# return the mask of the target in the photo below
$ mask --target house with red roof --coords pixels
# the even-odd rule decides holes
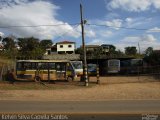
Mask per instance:
[[[46,51],[45,55],[46,55],[55,54],[53,55],[58,54],[74,54],[75,52],[76,46],[75,42],[67,41],[60,41],[62,42],[57,42],[56,44],[51,47],[46,49]]]
[[[56,43],[57,51],[58,54],[71,54],[75,53],[75,49],[76,47],[75,42],[67,41],[64,41]]]

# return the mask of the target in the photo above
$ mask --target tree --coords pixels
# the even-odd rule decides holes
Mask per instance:
[[[112,54],[113,53],[116,51],[116,47],[114,45],[102,44],[101,47],[103,51],[105,54],[108,53]]]
[[[75,52],[77,54],[79,54],[83,55],[83,49],[84,48],[80,47],[76,49]]]
[[[145,56],[148,56],[152,54],[153,52],[153,48],[152,47],[148,47],[145,51]]]
[[[160,54],[160,51],[159,50],[155,50],[151,52],[147,57],[147,54],[144,58],[144,59],[148,64],[153,65],[160,65],[160,56],[159,58]],[[150,48],[149,50],[151,50]]]
[[[22,56],[28,58],[29,57],[36,58],[43,55],[43,52],[41,46],[40,48],[40,43],[39,39],[32,37],[28,38],[18,38],[18,44],[20,47],[20,56]]]
[[[0,40],[1,42],[4,35],[4,33],[0,32]]]
[[[125,47],[125,54],[128,55],[136,55],[137,51],[136,47],[134,46],[130,46],[132,47]]]
[[[15,49],[15,43],[14,39],[10,38],[11,37],[7,37],[3,39],[2,42],[4,46],[4,49],[6,50],[13,51],[11,50]]]
[[[53,43],[52,40],[41,40],[40,43],[41,48],[45,49],[51,47]]]
[[[103,56],[103,51],[102,47],[98,47],[100,48],[95,49],[92,53],[95,58],[101,58],[102,54]]]
[[[4,47],[3,55],[4,54],[6,56],[11,57],[9,58],[14,58],[17,54],[16,42],[15,42],[13,38],[9,37],[5,37],[4,39],[3,37],[2,43]]]
[[[110,53],[114,53],[116,51],[116,47],[114,45],[110,45],[109,50]]]

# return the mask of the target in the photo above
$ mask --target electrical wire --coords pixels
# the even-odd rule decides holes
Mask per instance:
[[[69,24],[63,23],[65,24],[52,24],[48,25],[50,24],[46,25],[48,24],[44,25],[22,25],[8,26],[0,26],[0,28],[15,28],[16,26],[16,28],[29,27],[44,27],[44,26],[48,27],[57,26],[69,25],[73,26],[71,25],[78,25],[80,23]]]
[[[65,23],[63,24],[52,24],[48,25],[50,24],[42,25],[20,25],[6,26],[0,26],[0,28],[5,28],[3,29],[8,28],[21,28],[24,27],[22,28],[27,27],[51,27],[56,26],[54,27],[58,26],[69,25],[74,26],[75,25],[79,25],[80,23],[67,24]],[[94,26],[105,27],[114,28],[123,29],[138,30],[144,31],[147,30],[151,32],[160,32],[160,30],[153,30],[155,29],[151,30],[144,28],[138,28],[124,27],[111,26],[102,24],[87,24],[89,23],[85,24],[85,25]]]
[[[100,24],[102,25],[98,24],[87,24],[86,25],[94,26],[98,26],[102,27],[100,26],[105,27],[116,28],[120,29],[124,29],[137,30],[145,31],[146,30],[153,32],[160,32],[160,30],[151,30],[143,28],[137,28],[123,27],[118,27],[114,26],[104,25]]]
[[[67,34],[71,32],[72,31],[68,31],[62,34],[53,40],[56,41],[60,38],[61,38]],[[80,23],[76,25],[73,27],[73,30],[80,25]]]

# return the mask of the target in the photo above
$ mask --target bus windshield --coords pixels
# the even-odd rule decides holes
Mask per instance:
[[[142,59],[132,59],[131,62],[131,66],[141,66],[143,63]]]
[[[97,65],[95,64],[88,64],[88,71],[96,71],[97,67]]]
[[[119,64],[119,60],[110,60],[109,62],[109,66],[117,66],[118,68]]]
[[[71,61],[72,66],[73,64],[74,69],[82,69],[83,65],[82,67],[82,61]]]

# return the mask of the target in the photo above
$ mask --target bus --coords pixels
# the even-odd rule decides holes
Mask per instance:
[[[91,76],[96,76],[97,74],[97,64],[93,64],[91,63],[87,65],[88,67],[87,71],[88,69],[88,75]]]
[[[143,71],[143,59],[128,59],[130,60],[125,60],[121,61],[121,73],[124,74],[133,74],[142,73]]]
[[[109,61],[108,59],[108,63],[107,72],[110,73],[119,73],[120,71],[120,60],[116,59],[110,59]]]
[[[141,73],[143,70],[143,59],[131,59],[130,62],[130,73]]]
[[[73,80],[78,76],[80,76],[80,78],[83,74],[82,61],[77,61],[59,60],[17,60],[16,65],[16,75],[17,79],[32,80],[38,81],[49,80]]]

